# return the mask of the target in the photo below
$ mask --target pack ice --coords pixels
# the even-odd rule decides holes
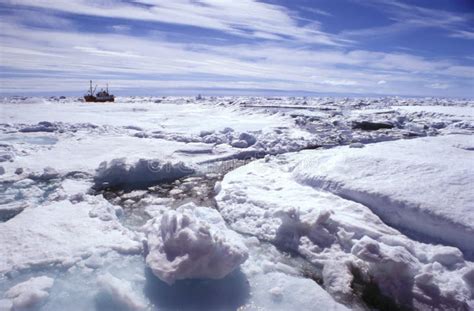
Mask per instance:
[[[199,97],[118,97],[114,104],[83,103],[73,98],[0,98],[0,310],[176,310],[360,310],[396,308],[455,310],[474,309],[473,224],[473,164],[474,103],[470,100],[389,98],[331,98]]]

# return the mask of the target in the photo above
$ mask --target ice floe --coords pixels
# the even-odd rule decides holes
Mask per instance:
[[[113,251],[125,254],[133,254],[140,253],[142,249],[142,244],[135,234],[121,225],[115,214],[115,210],[105,199],[95,198],[75,204],[67,200],[25,209],[22,213],[0,225],[0,239],[2,247],[0,249],[0,273],[4,274],[29,269],[46,269],[50,267],[68,268],[80,261],[87,258],[96,253],[101,254]]]

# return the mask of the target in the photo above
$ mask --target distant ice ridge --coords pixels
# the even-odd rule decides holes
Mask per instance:
[[[247,249],[237,234],[226,228],[224,221],[218,212],[209,208],[196,206],[191,203],[180,207],[175,211],[171,210],[153,219],[146,225],[148,252],[146,262],[156,276],[168,284],[173,284],[176,280],[191,279],[220,279],[229,274],[248,258]]]
[[[428,190],[434,198],[428,198],[420,214],[415,225],[423,229],[423,222],[430,222],[433,209],[442,207],[444,192],[458,209],[457,227],[459,233],[467,227],[463,224],[474,214],[467,208],[472,200],[472,193],[469,187],[469,164],[459,159],[472,151],[457,152],[450,147],[469,137],[447,136],[441,137],[367,145],[361,149],[338,148],[325,151],[310,151],[267,158],[239,168],[227,174],[221,184],[221,190],[216,198],[222,215],[233,230],[255,236],[264,241],[269,241],[281,249],[298,253],[321,269],[324,288],[340,301],[350,301],[353,294],[352,283],[356,281],[354,275],[359,275],[363,283],[375,282],[382,292],[401,305],[417,308],[427,308],[431,307],[467,309],[472,308],[474,301],[474,264],[464,258],[463,253],[455,247],[427,244],[413,240],[385,224],[366,206],[325,190],[312,176],[332,176],[339,172],[338,177],[344,178],[340,188],[326,188],[331,191],[348,187],[363,180],[372,182],[366,186],[375,191],[398,189],[387,193],[386,197],[403,202],[414,202],[422,200]],[[359,162],[349,160],[350,156],[373,148],[372,153],[383,152],[389,162],[379,168],[381,173],[397,164],[391,175],[385,175],[386,183],[381,179],[372,180],[378,173],[376,160],[360,158]],[[419,168],[420,160],[426,157],[422,150],[433,150],[439,160],[427,158]],[[338,155],[349,158],[341,163],[342,172],[338,171],[339,166],[329,166],[331,159],[339,163]],[[392,212],[403,216],[406,210],[402,204]],[[438,231],[443,232],[445,223],[438,222]],[[416,190],[409,190],[416,182],[421,183]],[[406,180],[412,174],[416,174],[417,179]],[[441,176],[435,180],[435,172]],[[450,222],[446,221],[448,233]],[[450,170],[454,166],[460,168]],[[426,231],[431,237],[432,232]]]

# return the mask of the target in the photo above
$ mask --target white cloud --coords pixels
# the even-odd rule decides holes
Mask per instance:
[[[326,84],[336,86],[353,86],[359,84],[355,81],[349,80],[325,80],[319,83]]]
[[[332,17],[333,15],[330,13],[326,11],[316,8],[304,6],[303,6],[299,8],[309,12],[320,15],[328,17]]]
[[[458,31],[454,31],[450,36],[456,38],[460,38],[465,39],[474,40],[474,31],[456,30]]]
[[[450,86],[449,84],[441,83],[435,83],[427,85],[426,86],[426,87],[434,89],[439,89],[444,90],[449,88]]]

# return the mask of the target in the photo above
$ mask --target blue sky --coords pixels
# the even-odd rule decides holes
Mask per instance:
[[[314,94],[439,96],[474,97],[474,0],[277,0],[260,1],[252,0],[0,0],[0,90],[2,94],[82,94],[87,87],[89,78],[100,83],[109,82],[116,94],[158,95],[163,94],[273,94],[306,95]]]

